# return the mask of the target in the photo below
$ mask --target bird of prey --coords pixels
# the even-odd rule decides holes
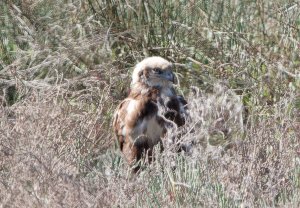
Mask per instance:
[[[175,78],[173,71],[173,65],[168,61],[160,57],[155,56],[146,58],[135,66],[132,76],[131,89],[130,93],[127,98],[122,101],[117,108],[114,116],[113,127],[120,148],[129,164],[133,165],[140,161],[144,154],[149,159],[147,160],[151,161],[152,150],[155,145],[160,144],[163,149],[162,140],[165,136],[167,131],[167,126],[171,123],[179,127],[185,124],[186,105],[187,103],[182,96],[177,95],[173,85]],[[139,165],[135,165],[135,171],[139,169]]]

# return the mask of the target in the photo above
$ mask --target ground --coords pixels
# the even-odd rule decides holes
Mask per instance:
[[[300,202],[299,190],[300,122],[300,81],[299,66],[300,6],[298,1],[210,1],[173,0],[162,2],[154,0],[148,1],[113,1],[109,0],[71,1],[4,0],[0,4],[0,104],[0,183],[0,203],[5,207],[163,207],[298,207]],[[117,104],[126,97],[130,88],[130,77],[134,65],[145,57],[159,55],[174,63],[178,83],[176,87],[177,92],[184,95],[189,104],[190,120],[183,129],[169,131],[168,138],[180,137],[180,142],[193,144],[190,153],[177,153],[172,146],[167,144],[164,153],[157,152],[153,163],[145,166],[141,174],[133,175],[116,146],[112,129],[112,117]]]

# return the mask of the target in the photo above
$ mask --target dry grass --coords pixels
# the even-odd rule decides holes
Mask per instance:
[[[204,94],[191,97],[189,100],[191,104],[190,112],[191,120],[184,130],[185,134],[180,141],[184,143],[194,142],[190,154],[178,154],[170,146],[161,154],[157,154],[157,160],[138,175],[133,177],[129,169],[112,146],[111,133],[109,122],[110,118],[103,116],[104,112],[113,111],[112,106],[107,107],[110,96],[108,91],[103,100],[93,100],[91,94],[69,97],[65,97],[64,90],[52,88],[45,91],[34,91],[23,101],[10,107],[2,108],[1,131],[1,203],[10,207],[70,206],[74,207],[107,206],[148,206],[152,205],[167,206],[213,206],[228,207],[244,205],[249,206],[295,206],[299,203],[298,186],[299,163],[297,153],[299,149],[299,121],[293,116],[296,112],[294,108],[286,108],[295,98],[290,94],[270,108],[274,113],[261,115],[260,109],[253,109],[249,115],[244,132],[235,128],[239,122],[240,106],[235,99],[229,97],[230,90],[210,93],[204,99]],[[98,93],[107,91],[95,87],[93,92]],[[215,102],[221,98],[226,96],[227,102]],[[225,129],[231,129],[230,134],[224,135]],[[219,124],[212,128],[212,122]],[[168,136],[172,137],[175,131]],[[245,134],[244,139],[240,134]],[[217,108],[221,110],[216,113]]]
[[[0,3],[1,22],[0,47],[0,204],[4,207],[202,207],[298,207],[300,203],[299,182],[300,132],[299,25],[299,1],[293,1],[227,1],[175,1],[161,2],[156,0],[135,2],[131,1],[98,0],[65,2],[64,1],[4,1]],[[180,93],[184,93],[189,103],[189,123],[182,129],[169,129],[165,142],[166,150],[162,153],[155,153],[156,160],[134,177],[114,143],[111,126],[112,115],[116,106],[126,95],[129,88],[131,68],[136,62],[149,55],[160,55],[175,63],[179,82],[177,88]],[[181,135],[178,141],[191,147],[188,153],[176,153],[174,146],[166,141]]]

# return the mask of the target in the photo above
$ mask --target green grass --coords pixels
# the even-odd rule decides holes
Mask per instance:
[[[124,0],[54,1],[11,1],[5,0],[0,2],[0,159],[0,205],[11,207],[203,207],[299,207],[299,178],[300,94],[299,53],[300,17],[299,2],[278,0],[272,1],[211,1],[173,0],[161,2],[157,0],[143,1]],[[162,56],[175,64],[175,71],[179,81],[177,91],[184,94],[188,101],[191,119],[183,131],[182,141],[195,143],[190,154],[175,153],[170,146],[162,153],[157,153],[156,160],[137,175],[133,175],[116,147],[111,125],[113,112],[119,102],[127,96],[133,66],[145,57],[153,55]]]

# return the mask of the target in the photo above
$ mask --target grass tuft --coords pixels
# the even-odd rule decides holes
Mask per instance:
[[[6,207],[212,207],[298,207],[299,203],[300,109],[299,38],[300,34],[299,1],[210,1],[175,0],[162,2],[157,0],[143,1],[124,0],[54,1],[35,0],[23,1],[11,1],[5,0],[0,2],[0,159],[0,204]],[[185,96],[188,101],[189,115],[187,125],[179,129],[169,129],[164,152],[156,151],[154,162],[148,165],[137,175],[133,176],[130,169],[115,146],[111,124],[114,111],[118,103],[127,96],[133,66],[145,57],[154,55],[161,56],[173,62],[178,80],[177,91]],[[176,145],[168,143],[173,138],[178,138],[177,142],[188,148],[188,152],[176,153]]]

